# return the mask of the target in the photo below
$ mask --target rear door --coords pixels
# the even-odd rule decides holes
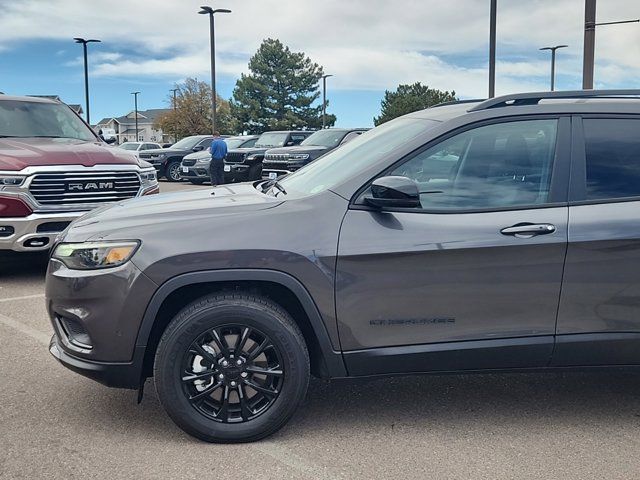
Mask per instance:
[[[562,366],[581,365],[640,364],[640,118],[635,116],[584,116],[574,118],[574,161],[570,193],[571,205],[569,211],[569,243],[557,327],[557,344],[552,364]]]
[[[569,162],[570,118],[536,118],[512,119],[474,126],[424,148],[379,176],[400,175],[414,179],[421,188],[421,208],[377,211],[355,203],[347,213],[341,229],[337,265],[336,303],[341,342],[350,374],[356,375],[421,371],[547,366],[552,352],[567,239],[568,208],[566,202]]]

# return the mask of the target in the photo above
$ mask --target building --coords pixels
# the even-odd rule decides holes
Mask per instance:
[[[58,95],[27,95],[31,97],[42,98],[50,99],[64,103]],[[69,107],[73,110],[79,115],[83,115],[83,110],[81,105],[77,104],[68,104]]]
[[[159,116],[169,111],[171,109],[150,109],[146,110],[138,110],[138,133],[136,139],[136,123],[135,112],[133,111],[124,116],[108,118],[108,117],[102,119],[95,126],[96,131],[102,128],[106,128],[115,130],[119,144],[129,141],[145,141],[163,143],[169,143],[173,141],[173,135],[164,133],[161,129],[154,128],[154,124]]]

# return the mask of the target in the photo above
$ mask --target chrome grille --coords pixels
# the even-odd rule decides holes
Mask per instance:
[[[196,160],[192,159],[185,159],[182,161],[182,165],[185,166],[193,166],[196,164]]]
[[[225,158],[225,162],[230,163],[242,163],[244,160],[245,154],[241,152],[228,152]]]
[[[89,172],[47,173],[35,175],[29,187],[29,192],[40,205],[61,205],[90,204],[112,202],[132,198],[137,195],[141,187],[140,178],[136,172],[122,172],[103,171],[99,172]]]
[[[268,154],[265,156],[265,160],[277,161],[282,162],[286,162],[289,158],[289,154],[287,153],[283,153],[285,154]]]

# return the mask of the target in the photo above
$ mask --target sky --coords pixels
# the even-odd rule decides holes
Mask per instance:
[[[214,8],[229,8],[234,12],[216,17],[217,89],[222,98],[230,98],[237,78],[248,70],[247,63],[264,38],[277,38],[295,51],[303,51],[333,76],[327,80],[328,113],[338,115],[337,127],[371,127],[373,117],[378,115],[385,90],[393,90],[401,83],[419,82],[443,90],[454,90],[460,98],[485,98],[488,90],[488,48],[489,0],[217,0],[211,3]],[[204,0],[20,0],[0,0],[0,91],[14,95],[57,94],[67,103],[84,103],[84,83],[81,46],[74,43],[72,37],[98,38],[102,43],[89,45],[91,120],[123,115],[133,110],[133,91],[139,91],[139,110],[168,107],[169,90],[186,78],[210,79],[209,27],[206,16],[196,14]],[[584,0],[498,0],[496,94],[549,90],[550,55],[539,47],[566,43],[570,47],[558,51],[556,90],[581,89],[584,12]],[[640,23],[596,27],[595,88],[640,88]],[[640,18],[640,0],[599,0],[597,22]]]

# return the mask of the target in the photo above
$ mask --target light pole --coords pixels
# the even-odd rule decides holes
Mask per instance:
[[[627,23],[639,23],[640,19],[629,20],[609,22],[596,23],[596,0],[585,0],[585,23],[584,42],[583,65],[583,89],[593,89],[594,81],[595,49],[595,26],[611,25]]]
[[[214,15],[217,13],[231,13],[231,10],[225,9],[215,9],[215,10],[208,6],[201,6],[201,10],[197,13],[201,14],[205,14],[209,15],[210,25],[210,38],[211,60],[211,77],[212,99],[212,133],[216,131],[216,108],[217,98],[215,80],[215,46],[214,23]]]
[[[551,72],[550,91],[554,91],[555,81],[555,68],[556,54],[556,50],[568,47],[568,45],[555,45],[557,46],[544,47],[540,48],[541,51],[547,50],[551,50]]]
[[[132,95],[134,95],[134,109],[135,129],[135,140],[137,143],[138,139],[138,114],[137,97],[139,93],[141,92],[137,91],[135,92],[131,92]]]
[[[334,75],[326,74],[321,77],[323,81],[323,98],[322,119],[322,127],[324,130],[326,123],[326,79],[333,76]]]
[[[179,88],[175,88],[170,90],[173,92],[173,100],[174,120],[174,143],[178,142],[177,141],[177,107],[176,92],[180,90]]]
[[[99,43],[102,41],[95,39],[87,39],[76,37],[74,39],[75,43],[83,44],[84,69],[85,91],[86,115],[86,120],[89,125],[91,125],[90,120],[89,95],[88,72],[87,47],[87,43]]]
[[[496,31],[497,9],[497,0],[491,0],[490,9],[490,20],[489,51],[489,98],[493,98],[495,95],[495,77],[496,55]]]

